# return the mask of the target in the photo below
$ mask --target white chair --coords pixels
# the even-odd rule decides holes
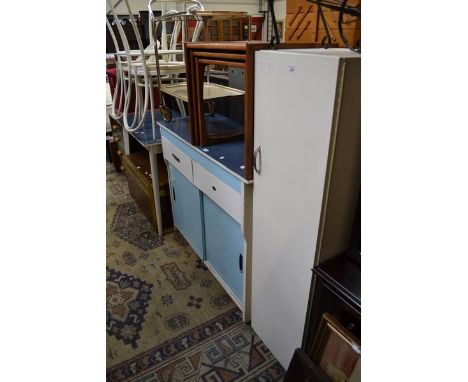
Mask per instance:
[[[151,174],[157,219],[157,228],[159,236],[163,235],[162,224],[162,218],[159,194],[159,185],[157,161],[157,154],[162,152],[161,142],[159,129],[156,123],[157,111],[153,90],[155,86],[160,86],[162,80],[173,82],[177,80],[179,75],[185,72],[185,63],[176,59],[181,50],[167,49],[167,36],[163,36],[163,45],[158,54],[159,41],[153,37],[150,46],[145,49],[142,42],[132,11],[127,0],[123,0],[137,41],[138,50],[131,50],[127,37],[120,23],[115,7],[110,0],[106,0],[122,41],[123,51],[119,45],[108,19],[107,24],[117,51],[118,90],[114,91],[113,110],[113,115],[118,116],[126,132],[128,132],[141,142],[139,134],[147,133],[148,124],[146,123],[148,112],[151,116],[150,122],[152,138],[143,143],[149,154],[151,169]],[[176,47],[182,25],[174,29],[174,32],[171,37],[170,47]],[[119,109],[116,105],[119,93],[120,95]],[[132,102],[134,111],[130,112]],[[123,101],[123,112],[120,112]],[[128,138],[124,145],[128,146]],[[165,23],[163,29],[165,34]],[[170,14],[176,13],[174,10]]]
[[[149,0],[148,7],[149,12],[150,38],[153,44],[156,37],[155,31],[161,23],[161,49],[156,44],[155,55],[157,72],[159,71],[164,72],[164,66],[168,64],[179,63],[183,63],[185,68],[184,52],[183,48],[177,49],[178,43],[180,38],[182,48],[187,38],[187,21],[193,12],[205,10],[203,4],[196,0],[182,1],[159,0],[157,3],[161,5],[161,16],[155,16],[152,7],[156,0]],[[160,101],[160,106],[161,114],[164,120],[168,121],[172,118],[170,109],[165,105],[163,91],[167,87],[161,84],[164,82],[173,85],[182,82],[186,84],[186,79],[181,79],[176,75],[171,75],[165,78],[161,75],[157,76]],[[198,41],[203,25],[203,20],[197,20],[191,41]],[[175,100],[182,116],[186,115],[184,104],[181,98],[175,96]],[[172,31],[169,42],[167,38],[167,23],[172,23]],[[167,2],[179,9],[166,10]],[[164,59],[158,59],[161,55]]]
[[[160,88],[161,83],[168,83],[173,84],[180,81],[179,75],[185,72],[185,65],[183,57],[183,49],[176,49],[179,39],[184,43],[186,38],[186,24],[183,17],[195,11],[204,10],[203,5],[198,1],[175,1],[159,0],[162,15],[167,17],[161,21],[162,27],[161,45],[156,39],[158,49],[154,49],[154,34],[159,22],[153,12],[152,5],[156,1],[150,0],[148,4],[150,23],[150,45],[144,49],[142,44],[140,35],[131,10],[127,0],[124,1],[138,44],[138,50],[131,50],[126,36],[115,11],[115,6],[108,0],[108,4],[123,44],[123,49],[120,48],[110,25],[108,27],[116,47],[117,55],[118,88],[114,95],[113,104],[113,117],[122,118],[122,122],[126,130],[134,133],[144,126],[148,108],[150,109],[152,124],[156,130],[156,117],[155,112],[158,107],[154,102],[152,88],[156,87]],[[203,22],[198,19],[191,41],[197,41],[202,30]],[[174,20],[173,29],[169,43],[167,37],[167,23],[170,18]],[[166,10],[167,2],[172,5],[183,4],[184,9],[181,11],[176,9]],[[180,99],[175,98],[181,115],[186,116],[184,105]],[[160,94],[161,105],[165,106],[164,99]],[[135,93],[134,102],[131,96],[133,91]],[[122,114],[122,99],[125,100]],[[158,60],[155,59],[157,50]],[[119,99],[119,106],[115,105]],[[153,136],[156,140],[157,133]],[[115,4],[119,4],[121,0]]]

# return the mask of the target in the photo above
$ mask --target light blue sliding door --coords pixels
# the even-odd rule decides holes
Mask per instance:
[[[169,165],[172,197],[173,215],[175,225],[180,231],[200,258],[203,259],[203,228],[201,204],[201,195],[199,190],[179,172],[173,166]]]
[[[231,289],[238,298],[241,303],[243,302],[243,277],[242,273],[243,237],[240,226],[235,220],[210,199],[205,195],[203,195],[204,218],[205,224],[206,256],[206,260],[217,272]]]

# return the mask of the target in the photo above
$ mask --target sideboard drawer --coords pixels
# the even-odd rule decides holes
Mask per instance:
[[[238,222],[241,222],[242,211],[241,194],[229,186],[221,180],[196,162],[193,162],[193,177],[195,186],[197,187],[224,210]]]
[[[172,165],[191,182],[193,183],[192,162],[191,158],[184,153],[170,141],[164,137],[162,137],[162,141],[163,153],[165,159]]]

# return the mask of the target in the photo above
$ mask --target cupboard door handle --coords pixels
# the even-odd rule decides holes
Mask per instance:
[[[242,274],[243,272],[243,257],[241,252],[239,255],[239,269]]]
[[[262,165],[261,158],[261,147],[259,146],[255,149],[254,153],[254,157],[253,164],[254,170],[258,173],[256,174],[261,175],[261,163]],[[257,158],[259,162],[259,163],[258,167],[257,165]]]
[[[216,191],[216,187],[215,186],[211,186],[214,191]]]
[[[175,190],[176,189],[172,188],[173,194],[173,200],[176,201],[176,195]]]
[[[172,157],[179,163],[180,163],[180,159],[173,153],[172,152]]]

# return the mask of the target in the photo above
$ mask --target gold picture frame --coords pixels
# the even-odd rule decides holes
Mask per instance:
[[[309,357],[324,371],[333,382],[350,382],[356,367],[360,365],[361,348],[359,340],[355,337],[335,319],[332,315],[325,313],[322,317]]]

